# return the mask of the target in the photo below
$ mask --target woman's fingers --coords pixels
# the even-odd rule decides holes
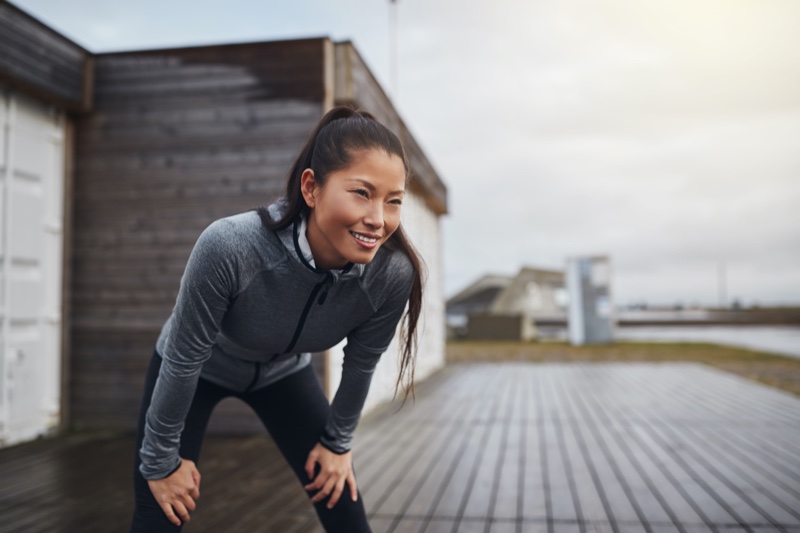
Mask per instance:
[[[350,485],[350,495],[353,501],[357,501],[358,491],[352,466],[352,460],[350,451],[343,454],[337,454],[324,447],[321,443],[317,443],[310,453],[306,462],[305,469],[311,482],[304,486],[306,491],[318,490],[311,500],[314,504],[330,496],[327,508],[332,508],[340,499],[345,489],[345,483]],[[320,468],[314,480],[315,464],[319,464]]]
[[[336,484],[336,478],[333,476],[329,476],[327,480],[324,487],[317,492],[312,499],[312,503],[316,503],[323,500],[325,498],[331,493]]]
[[[193,512],[196,508],[196,504],[190,495],[187,493],[180,497],[176,496],[170,501],[165,501],[159,502],[162,509],[170,522],[178,526],[180,526],[182,522],[185,523],[190,521],[190,512]]]
[[[317,459],[315,454],[313,450],[309,455],[305,465],[305,470],[308,476],[308,478],[313,480],[314,476],[314,470]]]
[[[169,521],[177,526],[181,526],[181,522],[180,520],[173,511],[173,509],[171,505],[167,503],[160,503],[162,510],[166,516]]]
[[[338,501],[344,489],[345,482],[347,481],[347,477],[341,477],[335,485],[335,487],[327,505],[327,509],[332,509]]]
[[[199,471],[196,467],[193,461],[191,464],[192,468],[191,472],[193,481],[197,490],[197,496],[193,496],[196,500],[199,496],[199,491],[201,479],[201,475]]]
[[[189,512],[185,506],[181,502],[177,501],[171,504],[172,508],[177,515],[183,523],[190,522],[190,517]],[[178,522],[177,525],[181,525]]]
[[[196,508],[196,504],[193,498],[188,494],[187,494],[185,495],[184,495],[180,503],[184,504],[183,505],[188,511],[193,512]]]
[[[357,501],[357,497],[358,491],[353,471],[351,470],[347,475],[331,474],[327,474],[323,471],[320,472],[315,480],[304,487],[307,491],[317,491],[311,499],[312,503],[316,503],[330,496],[329,502],[327,506],[329,509],[336,505],[341,497],[345,489],[345,484],[348,484],[350,488],[350,494],[352,501]]]
[[[317,477],[310,483],[305,485],[304,487],[306,491],[321,489],[325,484],[329,476],[325,472],[321,470],[317,475]]]
[[[352,501],[357,501],[357,497],[358,491],[355,478],[354,473],[351,468],[350,474],[349,472],[347,480],[350,490]]]
[[[191,510],[193,511],[194,509],[194,500],[198,499],[200,495],[199,488],[197,484],[197,482],[195,482],[195,486],[191,488],[188,492],[188,496],[191,498],[193,506]]]
[[[182,459],[178,469],[168,477],[155,480],[148,480],[150,490],[170,522],[178,526],[190,520],[189,513],[196,509],[195,501],[199,496],[199,483],[200,475],[193,461]]]
[[[321,471],[314,482],[306,487],[306,491],[317,491],[312,498],[312,503],[315,503],[325,497],[327,495],[324,491],[325,486],[329,479],[334,479],[331,477],[325,477]]]

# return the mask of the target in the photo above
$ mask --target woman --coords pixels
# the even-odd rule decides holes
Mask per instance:
[[[214,221],[202,232],[188,260],[175,305],[158,338],[148,371],[139,423],[134,476],[136,503],[131,531],[176,531],[189,519],[199,497],[200,473],[196,467],[207,422],[216,403],[228,396],[240,398],[255,410],[306,490],[326,531],[370,531],[353,470],[350,446],[376,363],[390,342],[408,303],[404,325],[401,369],[396,386],[405,381],[406,397],[413,388],[415,333],[421,305],[422,282],[420,261],[400,227],[400,214],[408,172],[408,162],[399,139],[367,113],[340,107],[325,114],[290,170],[285,197],[274,204]],[[310,363],[310,352],[320,352],[337,344],[347,338],[340,387],[329,405]]]

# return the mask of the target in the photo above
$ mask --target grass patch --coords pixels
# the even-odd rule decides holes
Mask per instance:
[[[517,361],[532,362],[695,362],[709,365],[786,391],[800,397],[800,359],[768,353],[707,343],[684,343],[618,342],[606,345],[573,346],[565,342],[523,342],[449,341],[446,348],[447,361],[452,363]]]

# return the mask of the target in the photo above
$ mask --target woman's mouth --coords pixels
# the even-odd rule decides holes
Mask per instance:
[[[374,235],[358,233],[359,232],[350,231],[350,233],[354,238],[357,244],[367,249],[371,249],[377,246],[380,237]]]

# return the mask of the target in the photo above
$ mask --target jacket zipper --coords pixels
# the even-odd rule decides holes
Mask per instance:
[[[333,280],[332,274],[327,273],[326,278],[314,286],[308,298],[296,327],[293,337],[288,346],[283,353],[290,353],[298,341],[308,315],[313,304],[318,294],[322,291],[317,302],[320,305],[324,304],[327,297],[328,292]],[[247,387],[244,392],[249,392],[256,384],[260,375],[261,362],[256,362],[253,377],[250,383]],[[279,353],[274,355],[269,362],[271,362],[276,358],[283,354]]]
[[[314,286],[308,298],[300,318],[298,322],[292,339],[283,353],[290,353],[293,349],[298,341],[308,315],[315,299],[322,289],[324,288],[316,302],[320,305],[324,304],[331,284],[333,280],[333,275],[328,272],[325,279]]]

